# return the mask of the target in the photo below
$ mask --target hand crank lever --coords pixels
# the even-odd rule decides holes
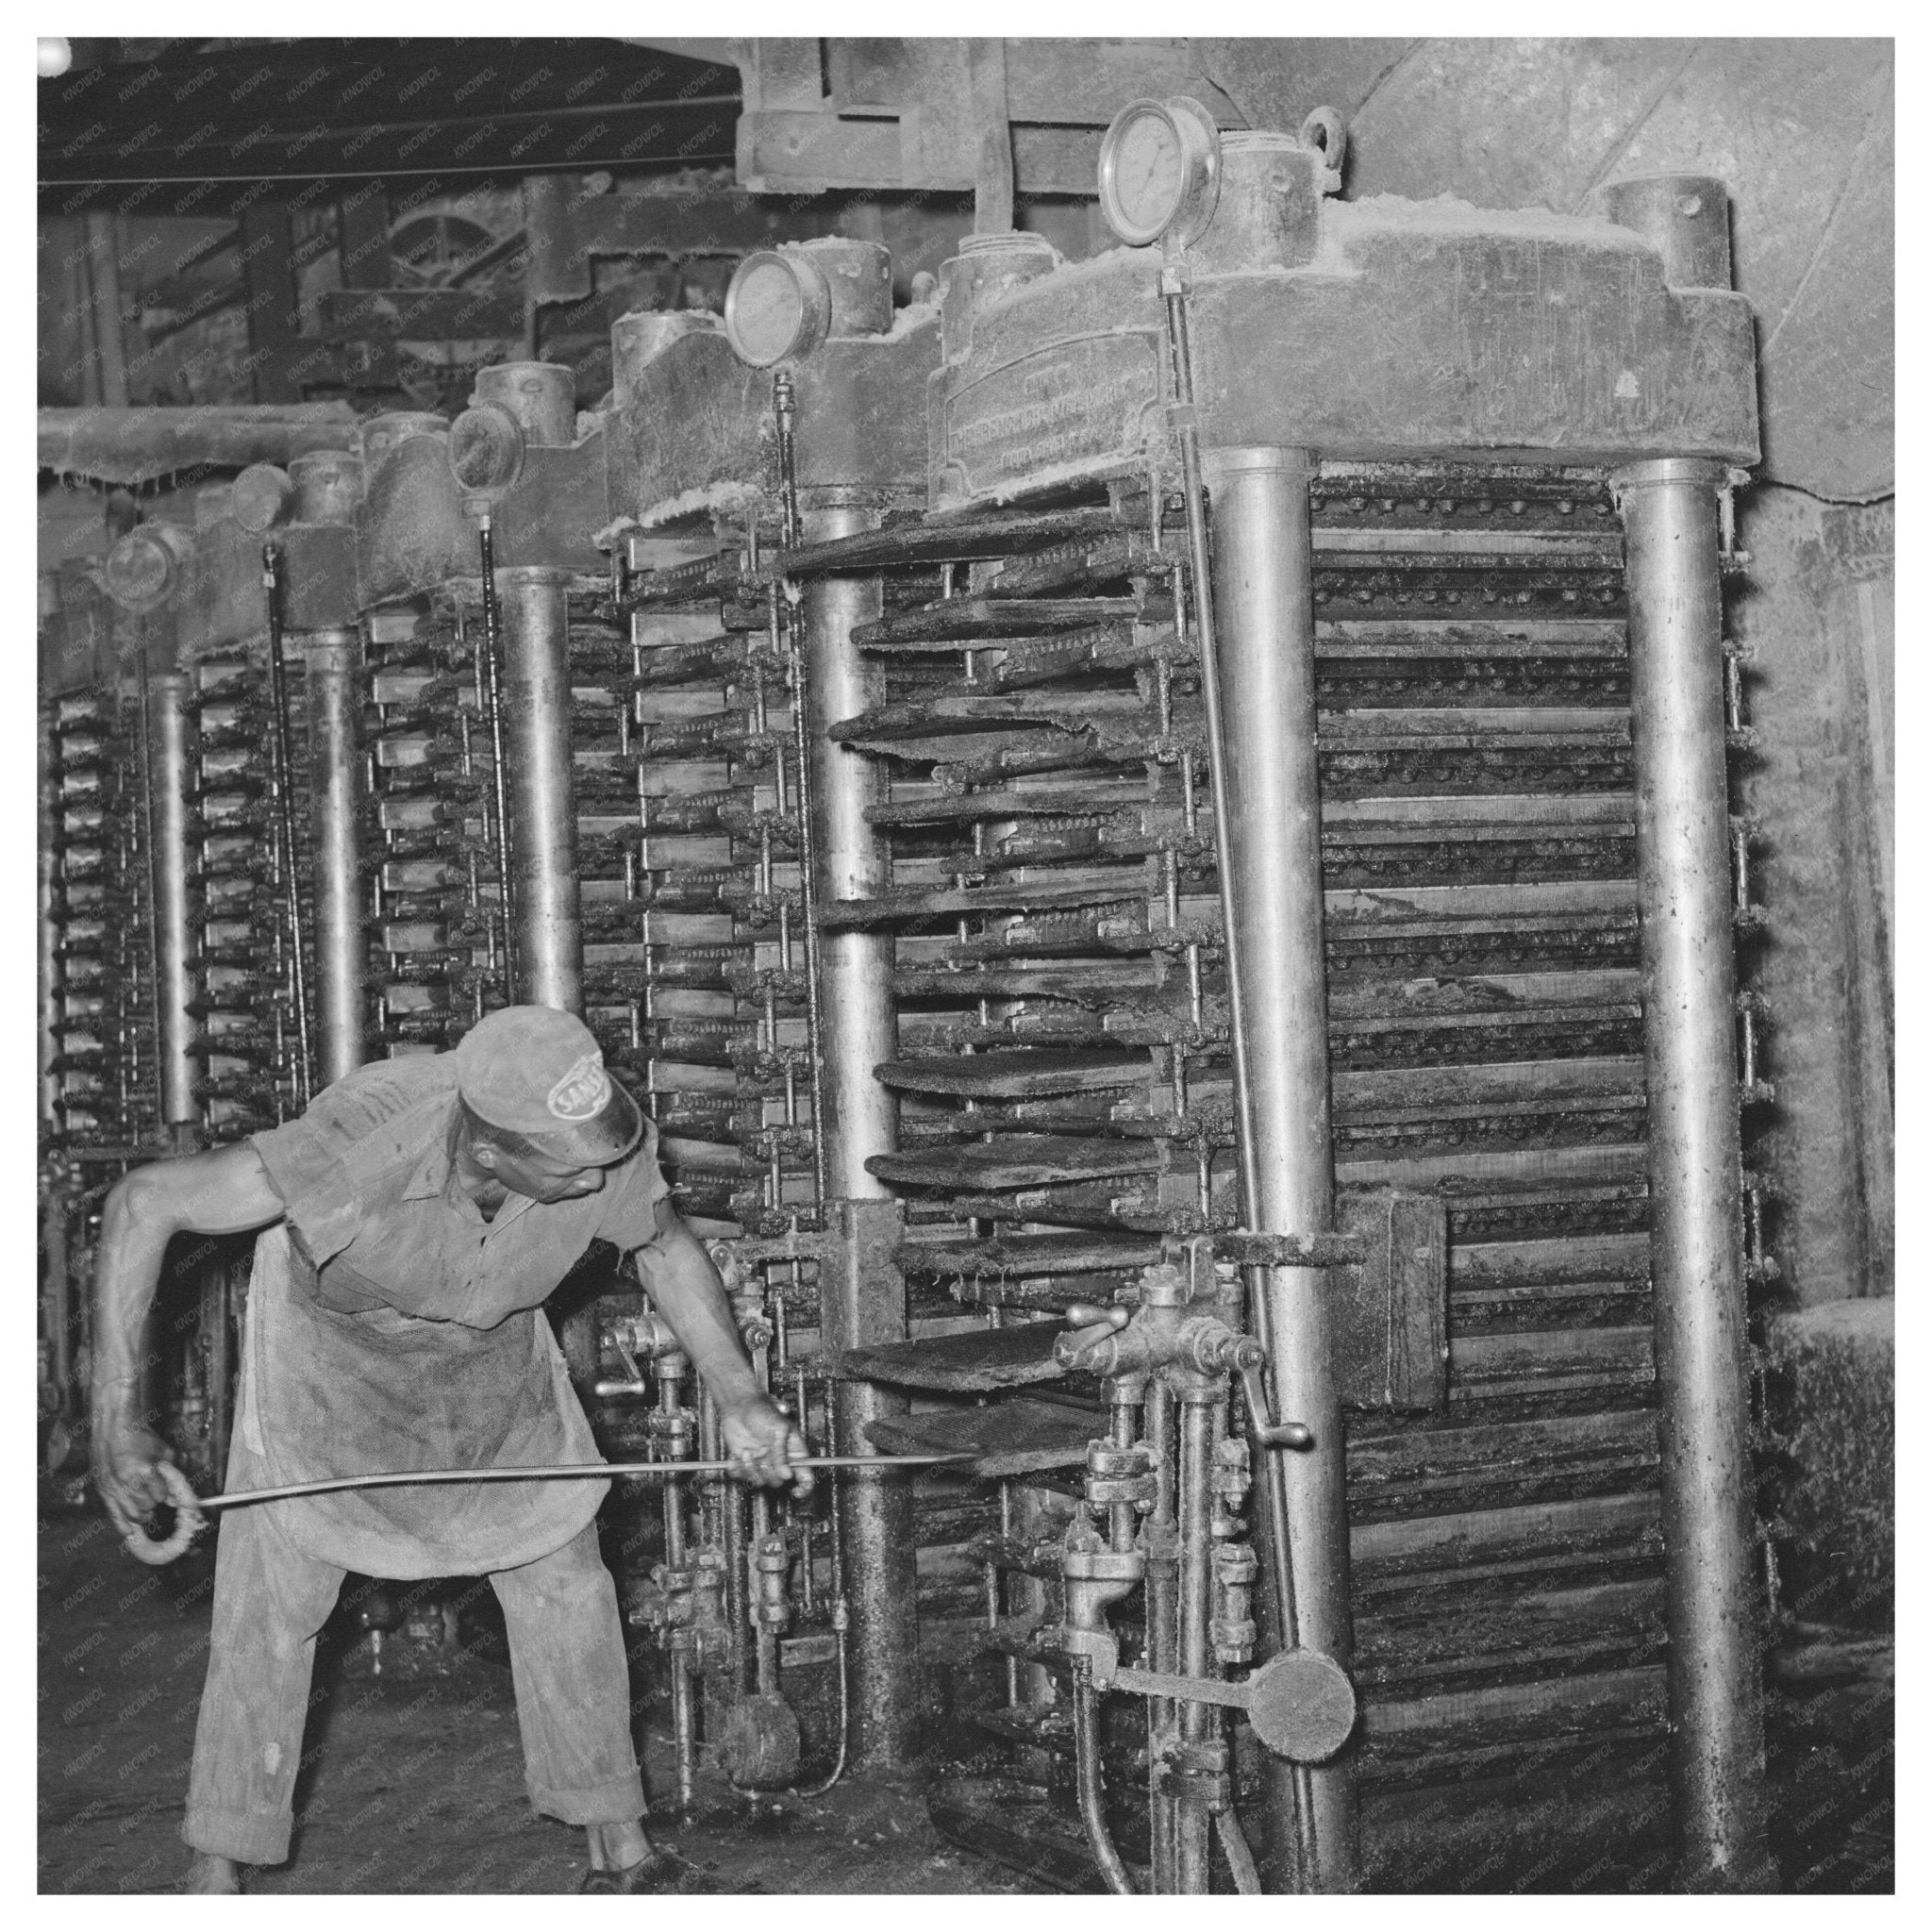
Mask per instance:
[[[1241,1370],[1242,1387],[1251,1420],[1253,1437],[1264,1447],[1303,1451],[1314,1447],[1314,1433],[1305,1424],[1297,1422],[1273,1423],[1268,1400],[1258,1366],[1245,1365]]]

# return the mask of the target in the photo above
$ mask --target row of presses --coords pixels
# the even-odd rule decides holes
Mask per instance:
[[[1752,1521],[1747,1339],[1764,1189],[1740,1164],[1740,1109],[1768,1093],[1733,947],[1760,925],[1725,763],[1751,744],[1722,615],[1734,491],[1757,455],[1752,318],[1731,286],[1723,186],[1683,175],[1612,183],[1587,217],[1339,196],[1341,125],[1226,135],[1180,99],[1132,103],[1107,137],[1100,194],[1123,246],[1074,263],[1028,232],[974,233],[908,307],[877,242],[830,238],[747,257],[724,313],[631,313],[612,327],[613,392],[580,413],[568,368],[521,361],[486,369],[460,416],[311,411],[222,425],[262,458],[197,492],[192,522],[143,521],[43,602],[42,1037],[43,1400],[57,1457],[85,1407],[89,1256],[103,1191],[130,1163],[256,1132],[370,1057],[441,1050],[507,1000],[576,1010],[655,1120],[677,1206],[717,1253],[754,1359],[817,1447],[974,1456],[969,1474],[851,1471],[808,1513],[708,1481],[671,1480],[623,1596],[665,1654],[682,1800],[710,1760],[753,1790],[921,1765],[940,1828],[1058,1887],[1165,1892],[1764,1883],[1758,1656],[1766,1584]],[[592,1256],[563,1325],[571,1366],[610,1447],[676,1458],[715,1450],[718,1420],[641,1293]],[[174,1266],[155,1393],[199,1480],[222,1473],[246,1257],[203,1242]]]

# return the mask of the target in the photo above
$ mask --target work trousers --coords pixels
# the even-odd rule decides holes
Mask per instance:
[[[304,1555],[275,1527],[274,1505],[225,1511],[219,1531],[209,1663],[199,1712],[183,1838],[196,1850],[250,1864],[279,1864],[288,1855],[317,1634],[336,1604],[345,1570]],[[591,1524],[552,1555],[491,1575],[507,1624],[529,1799],[536,1809],[570,1824],[613,1824],[639,1819],[645,1812],[641,1780],[630,1736],[627,1669],[616,1592]]]

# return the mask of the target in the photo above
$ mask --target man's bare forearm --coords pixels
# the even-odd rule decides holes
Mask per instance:
[[[667,1210],[659,1215],[659,1239],[636,1253],[639,1273],[649,1297],[673,1329],[712,1397],[723,1408],[762,1394],[749,1362],[719,1273],[702,1245],[680,1220]]]
[[[246,1144],[135,1169],[113,1187],[104,1205],[94,1284],[94,1354],[91,1406],[97,1424],[105,1418],[125,1419],[135,1407],[142,1371],[144,1332],[169,1243],[176,1234],[192,1229],[208,1233],[239,1232],[264,1225],[281,1217],[281,1207],[253,1149]]]
[[[137,1406],[142,1364],[141,1358],[147,1317],[155,1296],[167,1246],[175,1230],[170,1221],[139,1210],[141,1191],[128,1178],[111,1190],[104,1206],[101,1235],[96,1257],[91,1409],[97,1428],[108,1417],[125,1418]]]

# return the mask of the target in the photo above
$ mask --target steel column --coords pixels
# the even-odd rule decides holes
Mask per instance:
[[[367,954],[361,875],[361,760],[358,743],[358,639],[354,631],[315,632],[300,641],[305,656],[316,922],[315,941],[319,1000],[319,1081],[325,1086],[342,1078],[367,1059],[364,986]]]
[[[582,1012],[582,945],[576,857],[566,592],[563,573],[542,567],[514,567],[495,573],[502,610],[503,703],[506,724],[521,997],[531,1003]]]
[[[879,617],[883,608],[880,579],[874,576],[814,578],[803,586],[804,655],[808,738],[812,761],[806,787],[813,814],[820,904],[876,896],[890,885],[888,845],[863,814],[886,796],[883,763],[830,740],[828,728],[884,701],[883,675],[850,641],[853,627]],[[891,1190],[865,1170],[866,1158],[897,1150],[898,1114],[894,1094],[874,1077],[874,1067],[896,1057],[896,1018],[891,985],[892,941],[874,933],[835,933],[821,938],[825,1174],[834,1199],[887,1198]],[[880,519],[874,513],[831,508],[809,513],[804,520],[805,541],[814,543],[873,528]]]
[[[1687,1883],[1695,1888],[1755,1889],[1769,1883],[1764,1835],[1760,1610],[1754,1578],[1752,1497],[1747,1434],[1745,1308],[1740,1241],[1740,1151],[1717,501],[1721,464],[1673,458],[1629,466],[1611,479],[1625,527],[1643,991],[1654,1316],[1658,1383],[1673,1771]]]
[[[1228,798],[1228,882],[1242,974],[1257,1231],[1311,1235],[1331,1229],[1333,1207],[1309,527],[1307,453],[1291,449],[1244,448],[1204,453],[1213,527],[1213,595]],[[1348,1666],[1352,1652],[1342,1432],[1330,1358],[1325,1274],[1282,1268],[1267,1273],[1262,1331],[1269,1347],[1278,1419],[1304,1422],[1315,1436],[1312,1450],[1283,1455],[1300,1642]],[[1310,1890],[1350,1890],[1358,1876],[1354,1767],[1347,1755],[1306,1774],[1319,1868],[1303,1881]],[[1289,1765],[1270,1760],[1275,1863],[1293,1838],[1294,1773]]]
[[[200,1067],[189,1050],[198,1028],[189,1008],[198,992],[192,962],[192,910],[189,876],[187,785],[193,727],[189,714],[190,680],[185,673],[170,672],[150,676],[148,779],[153,862],[156,986],[161,1123],[180,1142],[192,1143],[202,1114],[194,1091]]]
[[[898,1127],[896,1098],[874,1077],[874,1067],[896,1057],[896,1017],[891,989],[891,940],[879,934],[824,934],[819,942],[823,1121],[817,1123],[829,1197],[824,1208],[827,1228],[841,1226],[854,1252],[835,1279],[822,1270],[824,1345],[829,1351],[903,1340],[907,1334],[903,1284],[888,1254],[867,1260],[857,1252],[873,1224],[888,1218],[858,1204],[887,1202],[890,1191],[865,1169],[866,1158],[896,1151]],[[882,613],[881,581],[873,576],[814,578],[802,587],[804,697],[810,766],[805,787],[813,821],[818,903],[874,896],[890,883],[887,844],[863,815],[885,793],[879,762],[829,740],[828,727],[880,702],[883,679],[850,640],[853,627]],[[909,1482],[868,1471],[846,1479],[844,1493],[844,1559],[851,1595],[853,1762],[858,1767],[898,1767],[911,1756],[919,1707],[913,1521]],[[906,1396],[874,1384],[854,1381],[842,1390],[836,1437],[839,1454],[869,1453],[868,1424],[907,1412]],[[827,507],[804,517],[804,541],[813,543],[877,526],[876,513]]]

